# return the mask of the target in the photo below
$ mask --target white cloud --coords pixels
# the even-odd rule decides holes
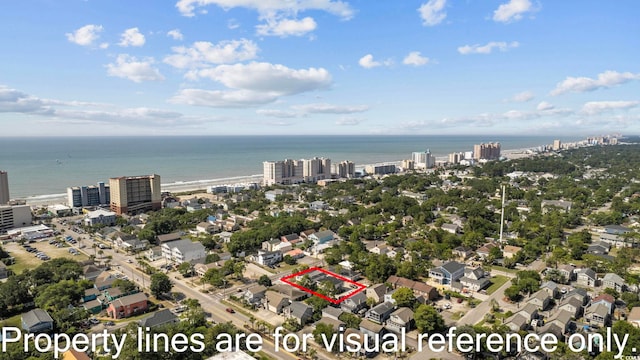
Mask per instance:
[[[541,101],[537,106],[536,109],[539,111],[551,110],[555,108],[555,106],[545,101]]]
[[[493,20],[499,22],[508,23],[514,21],[521,20],[523,13],[531,12],[535,10],[530,0],[510,0],[508,3],[502,4],[494,11]]]
[[[371,108],[366,105],[344,106],[330,104],[324,103],[316,103],[312,104],[309,104],[293,106],[291,108],[302,111],[305,113],[311,113],[334,114],[345,114],[358,113],[367,111]]]
[[[349,19],[353,16],[354,12],[347,2],[336,0],[290,0],[286,1],[278,0],[179,0],[175,5],[183,16],[195,16],[195,7],[203,7],[209,5],[216,5],[226,10],[238,7],[242,7],[258,11],[262,17],[269,16],[279,13],[294,14],[309,10],[321,10],[335,15],[345,19]]]
[[[369,69],[376,67],[383,66],[389,66],[393,65],[393,61],[390,59],[385,60],[382,62],[374,60],[373,56],[372,54],[368,54],[360,58],[358,63],[362,67]]]
[[[335,122],[336,125],[343,126],[354,126],[359,124],[363,122],[364,120],[365,119],[350,117],[342,117]]]
[[[158,69],[153,67],[154,59],[139,60],[135,57],[124,54],[119,54],[114,64],[113,63],[106,65],[108,73],[111,76],[128,79],[135,82],[164,80],[164,76],[162,76]]]
[[[632,108],[637,107],[640,103],[639,101],[591,101],[593,102],[588,102],[583,105],[582,110],[583,113],[589,115],[596,115],[604,112],[618,110],[624,110]]]
[[[525,92],[518,93],[513,96],[510,100],[510,101],[515,102],[527,102],[533,99],[536,96],[530,91],[523,91]]]
[[[179,29],[174,29],[167,32],[167,36],[168,36],[175,40],[183,40],[184,36],[183,35]]]
[[[423,25],[428,26],[432,26],[436,25],[440,23],[445,19],[447,14],[444,10],[446,4],[446,0],[430,0],[426,3],[422,4],[418,10],[423,21]]]
[[[403,59],[403,64],[407,65],[420,66],[425,65],[431,60],[427,57],[423,57],[420,52],[416,51],[412,52],[411,52]]]
[[[184,104],[196,106],[216,107],[239,108],[250,106],[256,106],[273,102],[278,98],[278,94],[243,90],[228,91],[193,89],[183,89],[168,101],[177,104]]]
[[[622,73],[609,70],[599,74],[596,79],[585,77],[569,77],[557,84],[555,89],[551,91],[551,95],[557,95],[569,92],[582,92],[591,91],[602,88],[608,88],[634,80],[640,80],[640,73],[636,73],[626,72]]]
[[[318,27],[314,19],[310,17],[306,17],[300,20],[290,19],[283,19],[279,20],[274,18],[268,18],[266,24],[256,26],[257,34],[265,36],[277,36],[281,37],[294,36],[302,36],[313,31]]]
[[[124,31],[121,35],[121,40],[118,45],[124,47],[132,46],[137,47],[143,46],[145,43],[145,37],[142,33],[141,34],[136,26],[135,28],[131,28]]]
[[[5,112],[27,113],[36,112],[41,112],[46,110],[44,101],[36,97],[31,96],[23,92],[0,85],[0,113]]]
[[[164,58],[163,62],[175,67],[183,69],[201,67],[211,64],[221,64],[254,59],[259,51],[257,44],[250,40],[244,39],[239,40],[223,41],[216,44],[204,41],[196,42],[190,47],[173,47],[172,50],[175,53]]]
[[[264,93],[270,93],[279,96],[296,94],[315,90],[328,88],[332,82],[331,76],[327,70],[322,68],[292,69],[283,65],[260,62],[253,62],[248,64],[220,65],[216,67],[192,71],[189,75],[193,78],[207,78],[223,84],[232,89],[239,89]]]
[[[66,33],[67,40],[73,43],[83,46],[91,46],[99,37],[99,33],[103,31],[103,27],[100,25],[94,25],[90,24],[80,28],[76,30],[72,33]]]
[[[503,52],[511,48],[517,48],[519,45],[519,43],[515,41],[510,43],[504,42],[490,42],[485,45],[476,44],[472,45],[467,45],[458,47],[458,52],[463,55],[474,54],[489,54],[494,50],[492,49],[497,49]]]
[[[300,116],[302,115],[298,112],[273,109],[260,109],[256,111],[257,114],[270,117],[283,118],[295,118]]]

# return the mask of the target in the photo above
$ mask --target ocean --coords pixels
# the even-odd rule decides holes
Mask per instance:
[[[108,182],[109,177],[150,174],[160,174],[163,185],[175,183],[262,174],[262,161],[308,158],[316,156],[329,158],[334,162],[349,160],[356,162],[356,167],[366,164],[394,161],[410,158],[412,152],[429,150],[436,156],[442,157],[452,152],[472,150],[474,144],[496,141],[500,142],[503,150],[535,147],[552,143],[554,138],[534,136],[300,136],[183,136],[179,137],[78,137],[0,138],[0,169],[8,172],[11,199],[17,199],[66,193],[66,188],[71,186],[94,185],[100,181]],[[559,138],[564,142],[580,140],[577,138]]]

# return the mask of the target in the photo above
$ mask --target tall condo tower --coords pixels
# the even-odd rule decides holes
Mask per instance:
[[[10,199],[9,189],[8,176],[7,172],[5,171],[0,170],[0,205],[8,204]]]

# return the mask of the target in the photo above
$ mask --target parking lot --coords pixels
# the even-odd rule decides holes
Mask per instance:
[[[19,244],[14,242],[6,244],[3,247],[9,254],[15,258],[15,264],[8,267],[16,273],[21,273],[26,269],[33,269],[47,260],[42,260],[35,255],[38,253],[42,253],[51,259],[59,258],[63,257],[72,259],[78,261],[84,261],[89,258],[79,252],[77,256],[70,252],[71,247],[67,244],[62,247],[56,247],[53,243],[49,244],[50,239],[45,239],[41,241],[28,244],[28,246],[36,250],[30,252]]]

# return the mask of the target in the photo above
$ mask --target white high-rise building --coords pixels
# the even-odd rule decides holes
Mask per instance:
[[[412,159],[414,163],[414,167],[417,169],[425,169],[434,167],[436,162],[435,156],[431,154],[428,148],[426,152],[412,152]]]
[[[317,182],[318,180],[331,179],[331,160],[327,158],[316,158],[296,160],[287,159],[282,161],[267,161],[263,162],[263,184],[266,186],[277,184],[287,185],[305,182]]]
[[[345,160],[341,162],[333,165],[334,170],[333,171],[337,176],[339,178],[351,178],[355,177],[355,166],[354,162],[346,160]]]

